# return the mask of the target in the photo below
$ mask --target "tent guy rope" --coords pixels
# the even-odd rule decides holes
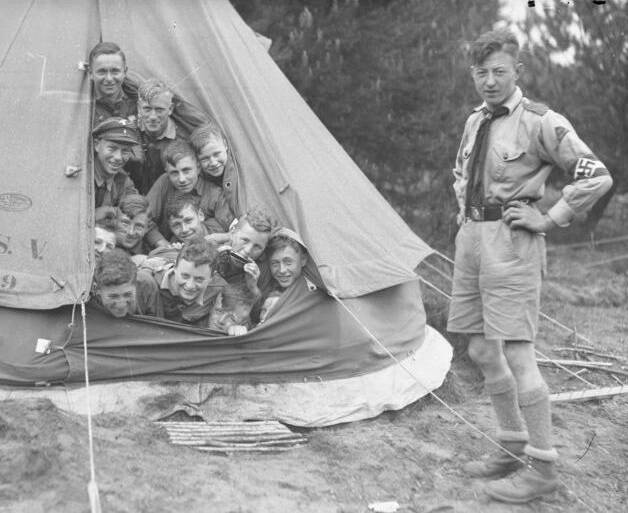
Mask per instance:
[[[84,369],[85,377],[85,388],[87,408],[88,438],[89,448],[90,480],[88,484],[88,493],[90,504],[91,513],[101,513],[101,508],[98,488],[95,473],[94,452],[93,441],[92,418],[90,399],[89,386],[88,356],[87,349],[87,330],[86,323],[85,302],[81,299],[81,308],[83,335]]]
[[[460,413],[422,383],[420,379],[397,358],[388,349],[348,307],[344,303],[337,295],[329,291],[329,294],[376,343],[379,347],[419,385],[425,389],[428,393],[452,414],[466,425],[479,434],[497,448],[525,465],[527,462],[507,449],[489,435],[469,421]],[[559,482],[580,502],[590,511],[597,512],[594,508],[586,502],[569,486],[563,480],[559,478]]]

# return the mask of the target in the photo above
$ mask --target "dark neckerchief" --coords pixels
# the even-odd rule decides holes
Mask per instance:
[[[473,206],[478,207],[484,205],[484,191],[483,176],[486,157],[488,136],[492,122],[498,118],[508,115],[509,111],[504,105],[500,105],[492,112],[485,108],[483,110],[485,117],[481,122],[477,132],[475,142],[469,158],[467,193],[466,196],[466,208]]]

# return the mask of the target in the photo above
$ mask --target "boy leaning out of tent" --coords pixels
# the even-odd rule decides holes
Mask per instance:
[[[120,248],[112,248],[101,252],[96,264],[92,294],[94,301],[115,317],[119,318],[135,314],[162,317],[163,313],[158,289],[156,284],[150,275],[139,273],[129,254]]]
[[[280,228],[270,240],[267,249],[270,272],[273,278],[272,289],[264,297],[258,321],[262,324],[280,305],[278,304],[283,293],[290,287],[301,279],[304,268],[308,260],[307,251],[303,242],[297,233],[287,228]]]

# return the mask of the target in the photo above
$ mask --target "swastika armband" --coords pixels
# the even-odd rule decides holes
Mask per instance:
[[[575,166],[573,175],[575,180],[585,179],[610,174],[603,163],[595,159],[584,157],[580,157],[577,161]]]

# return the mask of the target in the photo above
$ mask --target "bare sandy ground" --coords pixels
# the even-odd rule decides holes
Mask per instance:
[[[463,513],[534,512],[624,512],[628,492],[628,396],[600,401],[556,404],[553,411],[555,440],[560,454],[561,489],[549,497],[520,507],[491,502],[482,492],[482,482],[467,478],[460,469],[462,463],[491,449],[489,443],[433,399],[423,399],[401,411],[383,414],[376,419],[328,428],[303,431],[310,440],[306,446],[282,453],[214,455],[170,444],[163,428],[145,419],[120,414],[95,416],[95,464],[103,512],[111,512],[327,513],[366,512],[372,501],[396,500],[400,505],[399,512],[459,512]],[[58,410],[46,400],[0,402],[0,513],[81,513],[89,511],[86,488],[89,478],[86,418]],[[568,254],[552,256],[543,308],[595,338],[597,350],[627,357],[628,323],[626,301],[628,275],[621,269],[601,268],[592,284],[583,281],[585,261],[592,256],[589,250],[580,250],[575,259]],[[472,423],[492,435],[492,413],[482,394],[482,381],[459,347],[450,377],[438,394]],[[553,392],[586,387],[563,371],[542,368]],[[573,343],[569,337],[544,324],[538,347],[556,357],[553,348]],[[600,387],[617,385],[610,376],[589,370],[584,376]],[[613,301],[596,290],[606,288],[615,294]]]

